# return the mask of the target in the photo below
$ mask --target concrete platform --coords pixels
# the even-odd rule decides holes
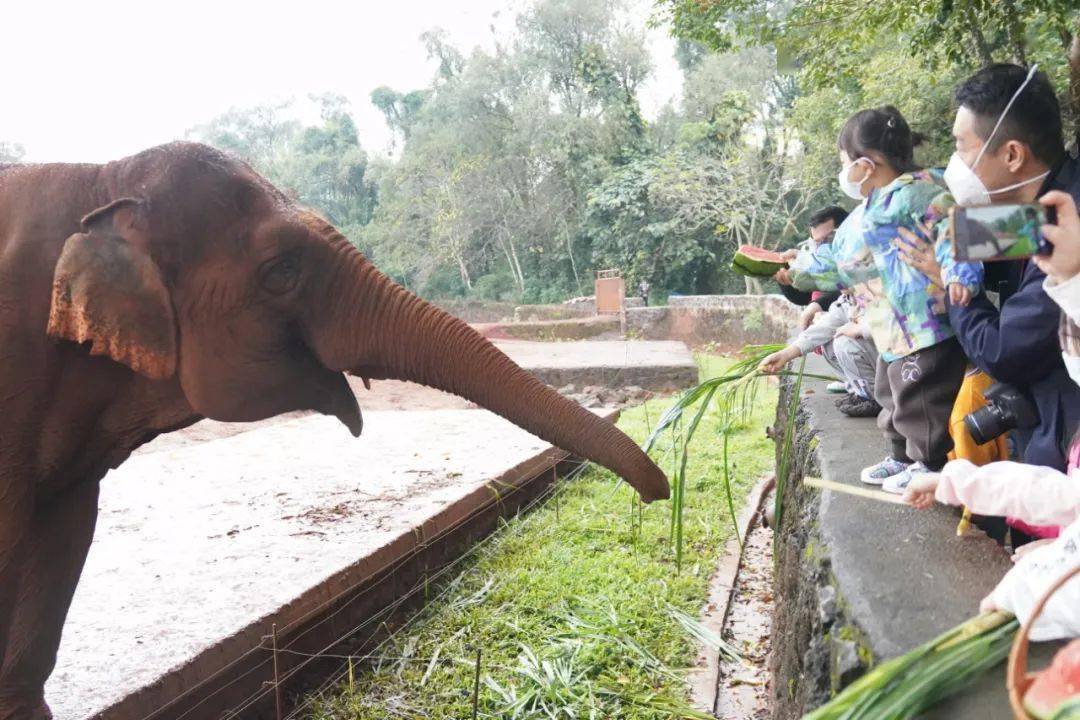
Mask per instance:
[[[211,441],[184,445],[153,443],[103,480],[99,526],[65,629],[57,667],[45,691],[58,720],[141,719],[163,708],[155,717],[217,718],[270,678],[267,652],[259,650],[230,672],[229,680],[243,669],[250,676],[199,706],[169,703],[260,643],[272,624],[298,632],[283,635],[282,643],[294,642],[309,612],[368,578],[381,592],[359,604],[326,606],[339,616],[293,647],[311,653],[400,594],[401,586],[427,570],[394,565],[429,546],[427,540],[461,524],[465,545],[494,526],[499,512],[514,511],[513,490],[550,471],[566,454],[489,412],[478,410],[367,412],[363,437],[354,440],[335,419],[309,415]],[[448,545],[421,559],[435,567],[457,553]],[[467,526],[480,509],[485,511],[480,525]],[[218,680],[201,687],[203,693],[222,685]]]
[[[961,539],[956,536],[957,513],[941,505],[925,511],[802,486],[801,479],[807,473],[859,486],[859,470],[884,458],[885,442],[872,419],[851,419],[839,413],[821,380],[806,380],[801,404],[792,472],[785,490],[785,507],[777,553],[776,602],[771,662],[774,679],[775,718],[798,718],[866,671],[868,661],[878,662],[902,654],[978,614],[981,600],[1012,565],[1006,552],[978,530]],[[927,712],[921,717],[954,720],[1008,720],[1013,717],[1008,705],[1003,665],[985,674],[971,690]],[[819,356],[809,356],[805,371],[828,375],[832,372]],[[1051,653],[1049,645],[1033,647],[1034,662],[1042,665]],[[776,428],[784,428],[788,389],[783,390]]]
[[[666,392],[697,384],[698,370],[691,352],[682,341],[586,341],[552,343],[508,340],[501,340],[495,344],[522,366],[553,387],[560,387],[570,384],[579,386],[595,385],[609,387],[637,386],[656,392]]]

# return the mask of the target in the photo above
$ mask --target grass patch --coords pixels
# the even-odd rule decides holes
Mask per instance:
[[[717,641],[695,623],[715,561],[732,532],[725,487],[720,419],[712,407],[704,413],[687,457],[682,520],[682,569],[678,572],[670,531],[670,503],[640,507],[632,490],[605,470],[593,467],[562,488],[558,503],[549,502],[528,515],[511,519],[450,584],[433,590],[436,599],[390,641],[371,653],[378,658],[343,673],[343,682],[315,698],[308,716],[320,720],[360,720],[394,718],[471,718],[477,649],[483,653],[478,709],[478,718],[621,719],[701,718],[686,707],[686,689],[679,669],[692,663],[695,639]],[[751,485],[773,466],[773,446],[762,430],[775,413],[776,389],[761,391],[746,424],[728,433],[728,469],[734,501],[741,506]],[[661,398],[623,413],[619,426],[642,443],[672,399]],[[732,362],[713,356],[699,356],[702,380],[720,375]],[[658,443],[652,454],[671,475],[674,456],[669,440]]]

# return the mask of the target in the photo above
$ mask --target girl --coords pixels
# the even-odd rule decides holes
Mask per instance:
[[[902,261],[897,249],[900,227],[915,232],[945,217],[944,191],[927,172],[918,170],[913,160],[913,148],[922,138],[913,134],[900,112],[891,105],[857,112],[845,123],[838,140],[841,168],[838,180],[843,193],[862,202],[837,231],[832,243],[798,255],[791,263],[790,274],[793,285],[800,290],[833,290],[851,288],[863,308],[879,355],[875,386],[876,400],[883,408],[877,419],[891,450],[883,461],[861,471],[862,482],[880,485],[890,492],[901,493],[915,475],[943,468],[952,445],[948,430],[951,408],[965,375],[966,359],[949,323],[943,295],[947,286],[955,302],[966,302],[981,284],[981,266],[955,263],[944,238],[936,248],[942,267],[943,288]]]

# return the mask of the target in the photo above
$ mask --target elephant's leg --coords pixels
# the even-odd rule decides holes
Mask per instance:
[[[27,543],[14,611],[0,675],[0,720],[51,718],[44,698],[44,683],[53,670],[64,623],[92,538],[97,516],[98,482],[89,482],[78,487],[35,514]]]
[[[29,483],[21,480],[0,479],[0,666],[3,665],[8,636],[12,623],[17,594],[18,583],[26,548],[27,539],[32,519],[32,500]]]

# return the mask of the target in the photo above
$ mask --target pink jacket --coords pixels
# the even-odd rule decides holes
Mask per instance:
[[[966,506],[978,514],[1015,517],[1033,525],[1059,525],[1064,527],[1058,538],[1023,555],[992,592],[990,598],[999,609],[1014,613],[1023,623],[1027,621],[1034,606],[1051,584],[1072,568],[1080,564],[1080,473],[1075,470],[1068,475],[1050,468],[1009,462],[998,462],[979,467],[965,460],[954,460],[945,465],[934,496],[941,503]],[[1037,641],[1080,636],[1080,575],[1070,581],[1055,594],[1032,628],[1031,639]]]

